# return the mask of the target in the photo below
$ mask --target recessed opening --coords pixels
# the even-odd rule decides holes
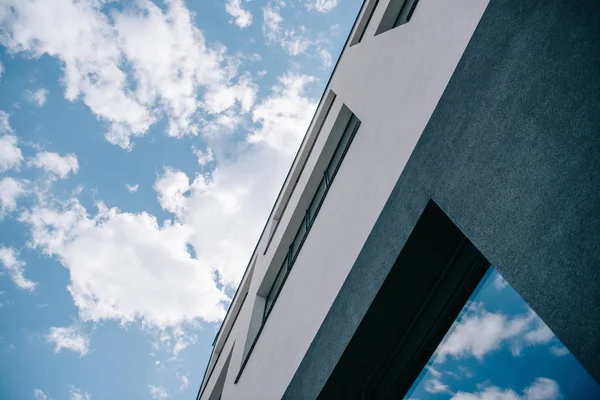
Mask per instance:
[[[552,332],[469,240],[434,202],[430,201],[423,212],[381,287],[319,395],[319,399],[342,398],[380,399],[449,399],[456,400],[509,399],[513,400],[594,399],[600,398],[600,387]]]
[[[600,399],[600,387],[556,336],[498,272],[492,266],[462,310],[460,314],[405,397],[413,399],[503,399],[526,400],[583,399]]]

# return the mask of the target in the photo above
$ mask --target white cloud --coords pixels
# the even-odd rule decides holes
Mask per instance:
[[[305,27],[301,26],[298,28],[290,28],[282,29],[283,18],[281,14],[281,8],[278,2],[274,4],[270,4],[263,8],[263,31],[266,37],[269,42],[278,44],[290,55],[295,56],[306,52],[313,43],[305,34]]]
[[[168,394],[166,390],[163,386],[159,386],[149,385],[148,388],[149,388],[149,392],[153,399],[164,399],[168,397]]]
[[[485,355],[500,348],[506,342],[514,355],[518,355],[524,347],[528,346],[548,343],[554,337],[552,333],[536,314],[531,310],[526,314],[509,317],[501,313],[490,313],[479,303],[471,303],[468,310],[463,317],[453,328],[450,334],[436,351],[438,356],[434,362],[441,363],[449,356],[456,358],[475,357],[482,361]]]
[[[26,186],[26,182],[17,180],[11,177],[0,178],[0,220],[5,217],[9,213],[15,211],[17,208],[17,199],[27,193]]]
[[[524,390],[524,398],[528,400],[554,400],[560,398],[560,390],[559,386],[557,382],[548,378],[539,377],[534,383]]]
[[[4,71],[4,64],[3,66],[2,62],[0,62],[0,80],[2,76]]]
[[[10,52],[32,57],[40,57],[45,54],[55,57],[63,64],[65,96],[69,101],[82,100],[97,117],[110,123],[106,138],[112,143],[128,149],[132,147],[131,138],[145,134],[151,125],[164,116],[168,119],[168,135],[175,136],[197,133],[199,120],[207,113],[211,114],[239,103],[245,110],[253,99],[254,87],[243,78],[235,81],[236,69],[232,68],[224,46],[208,46],[201,31],[194,26],[192,15],[181,0],[168,1],[164,10],[148,0],[129,2],[120,9],[111,8],[110,19],[103,10],[107,2],[91,0],[49,0],[42,3],[32,0],[7,0],[0,8],[0,28],[5,34],[0,37],[0,41]]]
[[[180,391],[184,391],[189,385],[190,383],[189,379],[187,375],[182,375],[178,373],[177,374],[178,379],[179,377],[180,385]]]
[[[19,167],[23,160],[22,152],[17,145],[18,140],[13,131],[8,121],[9,116],[5,111],[0,111],[0,173],[10,169]]]
[[[82,357],[86,355],[89,351],[90,339],[89,335],[85,334],[80,326],[74,324],[67,327],[51,327],[45,337],[48,342],[54,344],[54,349],[55,353],[59,353],[64,349],[78,353]]]
[[[223,303],[228,298],[216,287],[212,268],[192,257],[188,250],[191,228],[168,220],[160,225],[155,217],[146,213],[124,213],[115,208],[108,208],[99,202],[97,214],[91,216],[75,198],[66,204],[54,207],[38,206],[22,215],[22,221],[30,225],[32,232],[31,245],[49,255],[56,256],[70,272],[70,283],[68,288],[79,311],[80,318],[85,321],[97,321],[112,319],[125,323],[139,319],[145,326],[173,326],[199,318],[211,322],[219,321],[224,315]]]
[[[553,346],[550,348],[550,352],[555,356],[559,357],[567,355],[570,353],[568,349],[565,347],[561,345],[555,345],[557,346]]]
[[[252,14],[248,10],[244,10],[241,4],[241,0],[226,0],[225,5],[225,9],[228,14],[235,18],[235,24],[242,28],[250,26],[252,22]]]
[[[181,217],[186,207],[186,199],[185,195],[190,189],[190,184],[188,176],[184,172],[172,169],[168,167],[164,169],[164,174],[155,182],[154,187],[158,194],[158,199],[162,208],[180,217]]]
[[[34,396],[35,400],[47,400],[48,398],[46,394],[40,389],[35,389],[34,392]]]
[[[62,156],[57,153],[43,151],[45,152],[38,152],[35,157],[27,162],[27,166],[41,168],[59,178],[63,179],[67,178],[70,173],[76,174],[78,172],[79,168],[77,157],[73,154],[67,154],[66,156]]]
[[[502,389],[495,386],[489,386],[477,393],[468,393],[459,391],[453,396],[451,400],[556,400],[560,398],[560,389],[558,383],[548,378],[539,377],[528,387],[524,390],[522,396],[518,394],[512,389]]]
[[[305,96],[304,92],[307,85],[314,81],[314,77],[303,75],[288,74],[278,78],[278,83],[273,89],[273,93],[262,102],[255,107],[252,116],[254,122],[262,124],[260,128],[255,130],[249,138],[252,143],[265,142],[271,147],[290,154],[295,153],[313,115],[316,108],[316,103]]]
[[[333,61],[332,56],[330,52],[324,48],[319,49],[319,56],[320,56],[322,60],[323,66],[325,69],[329,69],[333,65]]]
[[[138,188],[139,188],[139,184],[131,185],[129,184],[125,184],[126,189],[129,193],[133,193],[137,192]]]
[[[192,150],[195,155],[196,155],[198,163],[200,166],[204,166],[208,164],[213,161],[214,161],[214,155],[212,150],[209,146],[206,151],[203,152],[203,151],[192,146]]]
[[[310,10],[314,9],[315,10],[322,13],[326,13],[334,9],[338,4],[338,0],[315,0],[313,1],[309,1],[306,5],[306,7]]]
[[[508,284],[508,283],[500,274],[496,272],[496,275],[493,280],[493,285],[497,290],[501,290],[509,285]]]
[[[39,107],[43,107],[46,104],[47,98],[49,91],[45,88],[41,88],[37,90],[32,92],[33,91],[27,91],[26,94],[28,100]]]
[[[430,379],[424,382],[424,389],[429,393],[447,393],[451,394],[452,393],[448,385],[443,384],[440,380],[436,379]]]
[[[82,392],[82,390],[78,388],[73,385],[72,384],[69,388],[69,400],[89,400],[93,399],[91,394],[86,392]]]
[[[32,292],[38,284],[29,280],[24,277],[25,262],[18,258],[18,253],[13,248],[9,247],[0,246],[0,261],[15,285],[20,288]]]

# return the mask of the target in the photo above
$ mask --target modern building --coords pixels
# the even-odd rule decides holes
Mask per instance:
[[[203,400],[402,398],[413,383],[492,263],[595,380],[600,380],[600,1],[590,0],[367,0],[363,5],[214,342],[214,348],[197,398]]]

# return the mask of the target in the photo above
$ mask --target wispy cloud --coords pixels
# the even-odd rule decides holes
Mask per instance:
[[[149,392],[150,394],[153,399],[164,399],[168,397],[168,393],[164,386],[158,386],[150,385],[148,386]]]
[[[48,398],[46,394],[40,389],[35,389],[34,392],[34,396],[35,400],[48,400]]]
[[[5,111],[0,111],[0,173],[20,166],[23,160],[23,156],[21,150],[17,145],[18,141],[17,136],[15,136],[12,128],[9,122],[9,116]]]
[[[29,280],[24,277],[25,262],[19,259],[19,255],[15,248],[0,246],[0,261],[15,285],[20,288],[32,292],[36,288],[37,283]]]
[[[125,184],[126,189],[129,193],[133,193],[137,192],[138,188],[139,188],[139,184],[131,185],[129,184]]]
[[[45,106],[49,92],[46,88],[41,88],[34,91],[27,91],[26,94],[27,99],[32,103],[39,107],[41,107]]]
[[[317,12],[325,13],[329,12],[335,8],[336,8],[338,4],[338,0],[315,0],[313,1],[308,1],[306,4],[307,9],[312,10],[319,11]]]
[[[543,377],[539,377],[529,386],[523,392],[521,396],[512,389],[504,389],[494,386],[488,386],[476,393],[469,393],[460,391],[455,394],[451,400],[556,400],[560,398],[560,387],[556,381]]]
[[[86,355],[89,351],[90,339],[89,335],[83,332],[82,328],[78,324],[74,324],[67,327],[51,327],[46,335],[46,340],[54,345],[54,349],[55,353],[59,353],[64,349],[78,353],[82,357]]]
[[[69,385],[69,400],[91,400],[93,396],[89,393],[85,392],[78,388],[73,385]]]

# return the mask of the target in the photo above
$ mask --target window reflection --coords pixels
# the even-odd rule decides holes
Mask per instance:
[[[424,368],[408,393],[408,399],[502,400],[600,399],[600,387],[555,335],[492,266]]]

